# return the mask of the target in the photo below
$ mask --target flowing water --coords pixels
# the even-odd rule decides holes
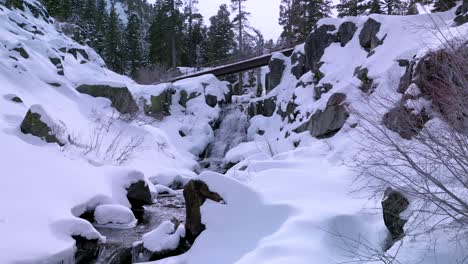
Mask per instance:
[[[219,172],[225,172],[227,164],[224,159],[227,152],[234,147],[247,140],[248,119],[246,114],[243,111],[244,106],[241,104],[233,104],[225,107],[222,111],[219,118],[220,122],[219,128],[214,131],[214,140],[207,148],[204,159],[200,163],[203,169]]]
[[[99,256],[95,264],[106,264],[135,263],[147,261],[147,257],[141,247],[136,246],[142,239],[143,235],[157,228],[162,222],[176,219],[180,222],[185,222],[185,204],[181,190],[178,190],[176,196],[169,196],[159,195],[157,203],[149,206],[145,206],[145,210],[142,219],[135,228],[126,229],[96,228],[101,234],[107,238],[106,244],[102,245],[99,252]]]

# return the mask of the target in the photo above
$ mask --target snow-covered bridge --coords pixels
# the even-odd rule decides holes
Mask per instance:
[[[268,65],[271,58],[275,53],[282,53],[286,56],[290,56],[294,51],[294,47],[290,48],[287,48],[266,54],[251,58],[247,59],[242,59],[238,61],[215,67],[210,68],[206,68],[179,76],[170,79],[170,82],[173,82],[189,78],[201,76],[207,74],[212,74],[218,77],[236,73],[242,72],[253,69]]]

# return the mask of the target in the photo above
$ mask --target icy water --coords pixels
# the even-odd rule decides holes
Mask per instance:
[[[203,169],[219,172],[226,172],[226,163],[224,159],[225,156],[228,151],[239,144],[247,140],[247,136],[248,120],[247,116],[243,111],[243,105],[239,104],[234,104],[225,107],[222,111],[219,118],[220,122],[219,128],[215,130],[215,136],[214,140],[207,148],[205,158],[200,163]]]
[[[142,219],[135,228],[127,229],[96,228],[101,234],[107,238],[107,243],[101,246],[98,259],[94,264],[135,263],[147,261],[146,257],[143,252],[139,252],[141,248],[135,246],[138,242],[142,240],[143,235],[157,228],[163,221],[170,221],[175,218],[181,223],[185,221],[185,205],[182,190],[178,190],[176,196],[162,195],[158,196],[158,202],[149,206],[145,206],[145,210]]]

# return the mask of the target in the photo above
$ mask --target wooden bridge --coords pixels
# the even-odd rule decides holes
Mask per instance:
[[[174,82],[185,79],[190,78],[196,77],[208,74],[212,74],[218,77],[236,73],[242,72],[261,67],[268,65],[271,58],[275,53],[281,53],[286,56],[290,56],[296,48],[292,47],[290,48],[283,49],[266,54],[251,58],[247,59],[242,59],[236,62],[233,62],[228,64],[206,69],[199,70],[179,76],[174,77],[169,80],[170,82]]]

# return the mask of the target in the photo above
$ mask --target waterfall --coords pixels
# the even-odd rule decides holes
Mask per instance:
[[[243,104],[232,104],[223,108],[220,115],[220,124],[218,129],[215,129],[214,136],[214,141],[208,145],[205,155],[205,157],[200,163],[203,169],[220,172],[225,172],[227,165],[224,160],[225,155],[230,149],[247,140],[248,119],[246,114],[243,111]]]

